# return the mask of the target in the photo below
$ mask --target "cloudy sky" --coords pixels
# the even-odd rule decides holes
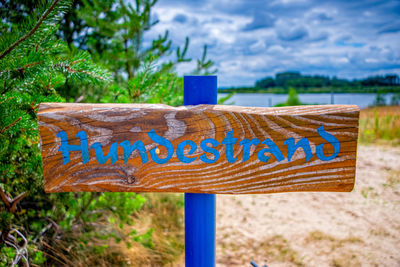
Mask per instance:
[[[331,1],[305,0],[275,0],[271,1],[245,0],[159,0],[154,9],[154,17],[161,21],[146,36],[147,41],[168,29],[174,45],[182,45],[187,35],[190,39],[189,56],[195,59],[201,56],[203,44],[209,45],[208,57],[215,61],[218,72],[219,86],[251,86],[257,80],[266,76],[272,76],[279,72],[290,70],[299,71],[305,74],[320,74],[345,78],[361,78],[370,75],[392,73],[400,74],[400,1],[357,1],[353,0]],[[195,62],[178,67],[179,73],[187,73],[195,67]]]

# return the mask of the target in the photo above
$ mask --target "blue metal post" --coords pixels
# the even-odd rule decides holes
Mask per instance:
[[[187,267],[208,266],[215,266],[215,215],[216,199],[214,194],[207,194],[185,193],[185,263]],[[184,76],[184,105],[211,104],[217,104],[217,76]]]

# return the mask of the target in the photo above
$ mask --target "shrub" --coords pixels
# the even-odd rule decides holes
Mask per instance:
[[[90,101],[115,102],[144,102],[177,105],[182,104],[182,79],[174,71],[175,64],[190,61],[185,55],[189,44],[188,37],[184,46],[176,49],[176,60],[158,64],[160,57],[171,54],[171,42],[166,34],[153,41],[150,49],[127,46],[128,52],[118,54],[118,60],[113,59],[114,52],[127,44],[140,44],[142,34],[153,26],[150,18],[151,8],[157,1],[136,1],[136,8],[121,1],[96,1],[92,3],[85,1],[79,5],[79,10],[71,10],[72,17],[79,18],[80,22],[75,21],[73,30],[67,28],[71,26],[64,21],[62,31],[58,31],[60,22],[72,4],[77,8],[77,1],[54,0],[42,6],[35,6],[29,1],[15,9],[15,2],[1,3],[3,17],[0,23],[0,163],[0,196],[2,201],[0,219],[0,265],[26,262],[46,265],[75,264],[64,254],[84,258],[83,253],[95,260],[102,256],[108,245],[98,245],[95,240],[111,239],[129,246],[135,241],[150,249],[153,245],[151,226],[143,235],[133,230],[127,235],[123,232],[124,226],[133,224],[133,217],[145,203],[145,197],[132,193],[69,193],[45,194],[43,189],[42,168],[36,115],[40,102]],[[65,37],[68,31],[79,35],[86,32],[85,40],[88,51],[77,49],[72,41],[66,42],[56,37],[57,33]],[[206,59],[206,45],[202,58],[198,60],[195,74],[212,74],[213,62]],[[92,22],[93,12],[104,12],[104,16]],[[76,31],[75,25],[85,25]],[[87,29],[96,26],[96,31]],[[111,264],[114,259],[105,259]],[[106,5],[111,9],[101,9]],[[126,30],[129,34],[121,35]]]

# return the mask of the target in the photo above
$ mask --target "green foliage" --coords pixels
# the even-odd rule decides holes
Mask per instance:
[[[35,251],[33,254],[32,263],[38,265],[40,265],[44,263],[46,259],[44,256],[43,252],[41,251]]]
[[[207,60],[207,45],[204,45],[203,49],[203,53],[201,59],[198,59],[197,62],[197,67],[193,74],[198,75],[211,75],[216,73],[217,71],[217,69],[211,70],[212,67],[214,67],[214,62],[210,60]]]
[[[109,103],[109,102],[124,103],[134,102],[141,103],[160,103],[177,106],[183,104],[183,81],[182,77],[178,77],[176,73],[159,69],[155,64],[155,59],[150,55],[142,64],[135,76],[130,79],[126,82],[111,85],[109,93],[102,98],[100,102]]]
[[[151,10],[157,1],[138,0],[133,4],[118,0],[96,1],[76,1],[54,0],[37,6],[35,2],[26,1],[21,4],[19,0],[0,4],[2,14],[0,44],[0,190],[2,201],[0,219],[1,240],[9,242],[0,242],[0,265],[6,265],[16,261],[21,264],[25,260],[14,253],[21,244],[8,233],[18,231],[27,244],[24,248],[29,262],[39,265],[46,264],[74,264],[62,254],[79,255],[86,253],[101,254],[108,250],[108,245],[100,245],[93,240],[112,240],[117,243],[123,242],[127,245],[138,242],[148,249],[157,249],[153,240],[153,227],[141,235],[133,230],[128,236],[123,233],[124,226],[133,224],[134,215],[143,207],[146,199],[139,194],[127,193],[69,193],[47,194],[43,191],[43,183],[36,113],[41,102],[63,102],[80,101],[122,103],[142,102],[181,105],[183,101],[183,79],[174,72],[177,64],[192,61],[186,55],[189,44],[189,37],[175,52],[177,58],[173,59],[172,42],[167,31],[154,40],[149,47],[143,47],[143,34],[158,22],[151,19]],[[207,75],[215,73],[214,63],[207,58],[207,46],[205,45],[202,57],[197,62],[197,67],[191,74]],[[180,248],[175,254],[183,249],[176,236],[176,247]],[[175,201],[176,209],[182,209],[181,204]],[[77,9],[70,10],[71,5]]]
[[[290,88],[289,91],[288,98],[286,102],[286,105],[291,106],[301,105],[301,103],[298,97],[296,90],[294,88]]]
[[[370,86],[379,87],[384,87],[388,86],[391,87],[400,85],[400,80],[398,75],[390,74],[383,76],[374,76],[368,77],[364,79],[358,80],[354,80],[350,81],[345,79],[339,79],[335,77],[331,78],[327,76],[317,75],[303,75],[299,72],[283,72],[276,74],[275,78],[270,77],[266,77],[260,80],[255,83],[255,87],[260,88],[267,88],[280,87],[285,89],[290,87],[301,88],[317,88],[330,87],[337,88],[344,87],[349,88],[372,87]]]
[[[41,192],[41,163],[39,149],[38,131],[36,121],[36,114],[39,102],[51,102],[64,101],[56,94],[56,89],[69,78],[77,83],[83,82],[97,82],[109,79],[106,72],[92,63],[87,52],[74,53],[69,51],[65,43],[55,38],[54,34],[57,29],[57,22],[69,6],[68,2],[54,1],[48,8],[42,7],[41,17],[26,21],[21,25],[10,25],[7,31],[1,33],[0,80],[4,82],[0,84],[0,137],[0,174],[2,178],[1,183],[4,190],[15,194],[22,191],[27,191],[32,196]]]
[[[358,87],[344,86],[337,87],[332,85],[328,86],[320,87],[311,87],[305,88],[299,87],[295,87],[296,91],[300,94],[307,93],[343,93],[371,93],[375,94],[379,91],[382,93],[392,93],[399,94],[400,90],[400,86],[388,86],[380,87],[362,86]],[[253,87],[231,87],[229,88],[222,88],[218,89],[218,92],[223,93],[263,93],[284,94],[288,94],[288,88],[280,87],[271,87],[267,88]]]
[[[257,81],[256,82],[254,87],[236,87],[219,89],[219,92],[224,93],[264,93],[287,94],[290,87],[295,88],[298,93],[371,93],[395,93],[396,95],[400,93],[400,78],[396,75],[374,76],[359,80],[349,80],[319,75],[304,75],[299,72],[284,72],[280,73],[277,73],[275,77],[266,77]],[[394,98],[392,103],[400,102]]]
[[[374,143],[376,142],[393,145],[400,145],[400,106],[381,106],[367,109],[361,111],[359,130],[359,140],[364,143]]]
[[[151,17],[151,9],[158,2],[154,0],[139,0],[134,3],[114,0],[102,1],[90,1],[84,0],[77,8],[68,13],[67,18],[74,20],[67,24],[63,21],[60,35],[72,39],[71,35],[82,36],[79,40],[75,39],[74,42],[87,49],[96,63],[110,70],[113,82],[110,86],[95,86],[88,84],[81,86],[69,81],[59,88],[58,92],[69,101],[90,102],[116,102],[121,103],[138,102],[167,103],[173,105],[177,105],[182,103],[182,92],[181,80],[174,71],[176,66],[182,63],[189,62],[193,59],[186,57],[189,45],[189,38],[187,37],[184,44],[176,47],[174,59],[171,41],[167,30],[146,46],[143,45],[143,35],[159,22]],[[207,47],[205,44],[202,57],[197,60],[197,67],[191,74],[204,75],[214,74],[216,70],[212,61],[207,58]],[[75,23],[78,27],[74,27]]]
[[[392,96],[391,102],[391,105],[395,106],[396,105],[400,105],[400,92],[396,93]]]
[[[12,262],[16,255],[16,250],[13,248],[12,247],[0,246],[0,266],[8,266],[12,265]]]
[[[111,79],[108,73],[93,63],[88,52],[68,49],[67,45],[55,37],[58,22],[69,6],[69,2],[55,1],[46,6],[38,7],[40,17],[32,15],[30,19],[25,19],[22,25],[10,24],[1,32],[0,77],[0,104],[0,179],[1,196],[4,204],[1,208],[0,223],[2,238],[8,242],[1,245],[2,256],[1,263],[8,264],[16,259],[15,249],[20,243],[7,233],[14,229],[18,229],[30,238],[29,258],[32,263],[39,264],[45,262],[40,241],[45,240],[50,243],[54,237],[67,235],[78,227],[84,228],[87,234],[80,237],[83,241],[96,233],[95,222],[105,216],[116,217],[119,224],[131,223],[131,214],[141,208],[145,200],[139,195],[123,193],[115,194],[81,193],[67,193],[46,195],[43,190],[41,162],[36,115],[39,102],[56,102],[65,101],[56,93],[57,89],[68,81],[77,85],[92,84],[101,84]],[[12,197],[22,193],[21,200],[16,209],[11,207]]]
[[[229,100],[234,94],[235,93],[230,93],[224,97],[222,97],[219,99],[218,100],[217,104],[222,104]],[[226,103],[229,105],[233,105],[235,103]]]
[[[144,245],[145,247],[150,248],[154,248],[154,242],[153,244],[152,234],[154,230],[153,228],[150,228],[145,234],[141,235],[136,235],[136,233],[135,231],[131,232],[133,236],[132,239],[133,241],[138,242]]]
[[[390,101],[386,102],[385,93],[386,93],[382,88],[378,88],[377,90],[375,99],[373,105],[374,106],[376,107],[389,105],[393,106],[397,106],[400,105],[400,89],[396,92],[394,92],[393,96],[392,96]]]
[[[153,264],[157,265],[164,266],[180,257],[184,251],[184,230],[182,226],[183,225],[184,205],[184,198],[183,194],[163,193],[156,194],[146,194],[147,200],[144,206],[143,211],[151,213],[151,223],[153,230],[153,239],[154,247],[147,247],[150,249],[158,256],[159,260]]]
[[[374,106],[385,106],[386,104],[385,98],[383,93],[380,91],[378,91],[376,95],[376,97],[374,101]]]
[[[294,106],[303,105],[300,101],[297,94],[296,90],[294,88],[290,88],[289,91],[288,98],[286,102],[284,103],[280,103],[274,106],[280,107],[281,106]]]

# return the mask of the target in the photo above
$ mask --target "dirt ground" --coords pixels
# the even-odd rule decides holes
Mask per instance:
[[[251,259],[261,267],[265,265],[272,266],[400,266],[400,148],[395,148],[376,146],[360,146],[358,152],[356,183],[354,190],[350,193],[286,193],[263,195],[255,195],[217,196],[217,266],[250,266]]]

